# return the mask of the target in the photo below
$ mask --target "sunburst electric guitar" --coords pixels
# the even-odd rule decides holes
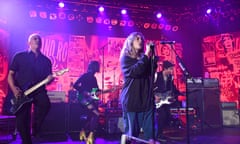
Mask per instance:
[[[63,75],[64,73],[69,71],[69,69],[68,68],[55,72],[52,76],[52,78],[48,78],[48,77],[38,83],[30,88],[24,91],[24,93],[20,96],[12,98],[11,101],[12,106],[10,110],[13,114],[15,114],[20,111],[20,110],[23,106],[25,104],[33,101],[33,98],[28,96],[30,95],[28,94],[30,94],[42,86],[50,82],[54,77]]]

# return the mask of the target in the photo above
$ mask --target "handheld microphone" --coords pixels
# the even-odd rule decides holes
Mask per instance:
[[[175,44],[177,42],[175,41],[160,41],[160,44]]]
[[[155,46],[154,42],[152,41],[151,40],[148,44],[151,50],[154,50]]]

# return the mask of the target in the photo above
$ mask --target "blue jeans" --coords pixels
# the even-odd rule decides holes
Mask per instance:
[[[125,121],[125,133],[130,136],[138,137],[140,132],[141,127],[142,128],[144,132],[144,139],[147,140],[155,138],[153,136],[154,132],[153,131],[153,122],[154,120],[153,115],[154,117],[153,109],[150,110],[145,112],[125,112],[124,123]]]

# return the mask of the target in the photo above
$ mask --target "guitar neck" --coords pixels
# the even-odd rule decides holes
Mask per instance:
[[[40,82],[32,87],[28,89],[24,92],[24,95],[27,96],[28,95],[37,89],[46,84],[50,81],[48,80],[50,79],[46,78]]]

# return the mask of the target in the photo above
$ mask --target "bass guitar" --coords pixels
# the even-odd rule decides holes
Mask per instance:
[[[10,110],[14,115],[22,108],[24,104],[28,103],[33,101],[33,98],[28,96],[30,94],[42,86],[50,82],[54,77],[63,75],[64,73],[69,71],[69,69],[67,68],[65,69],[63,69],[54,73],[51,78],[48,78],[48,77],[38,83],[25,91],[24,92],[21,96],[15,97],[11,99],[11,104],[12,106]]]
[[[162,105],[166,104],[170,104],[176,101],[176,99],[172,96],[172,92],[170,91],[168,91],[164,93],[157,93],[153,94],[155,95],[155,106],[157,109],[161,107]]]

